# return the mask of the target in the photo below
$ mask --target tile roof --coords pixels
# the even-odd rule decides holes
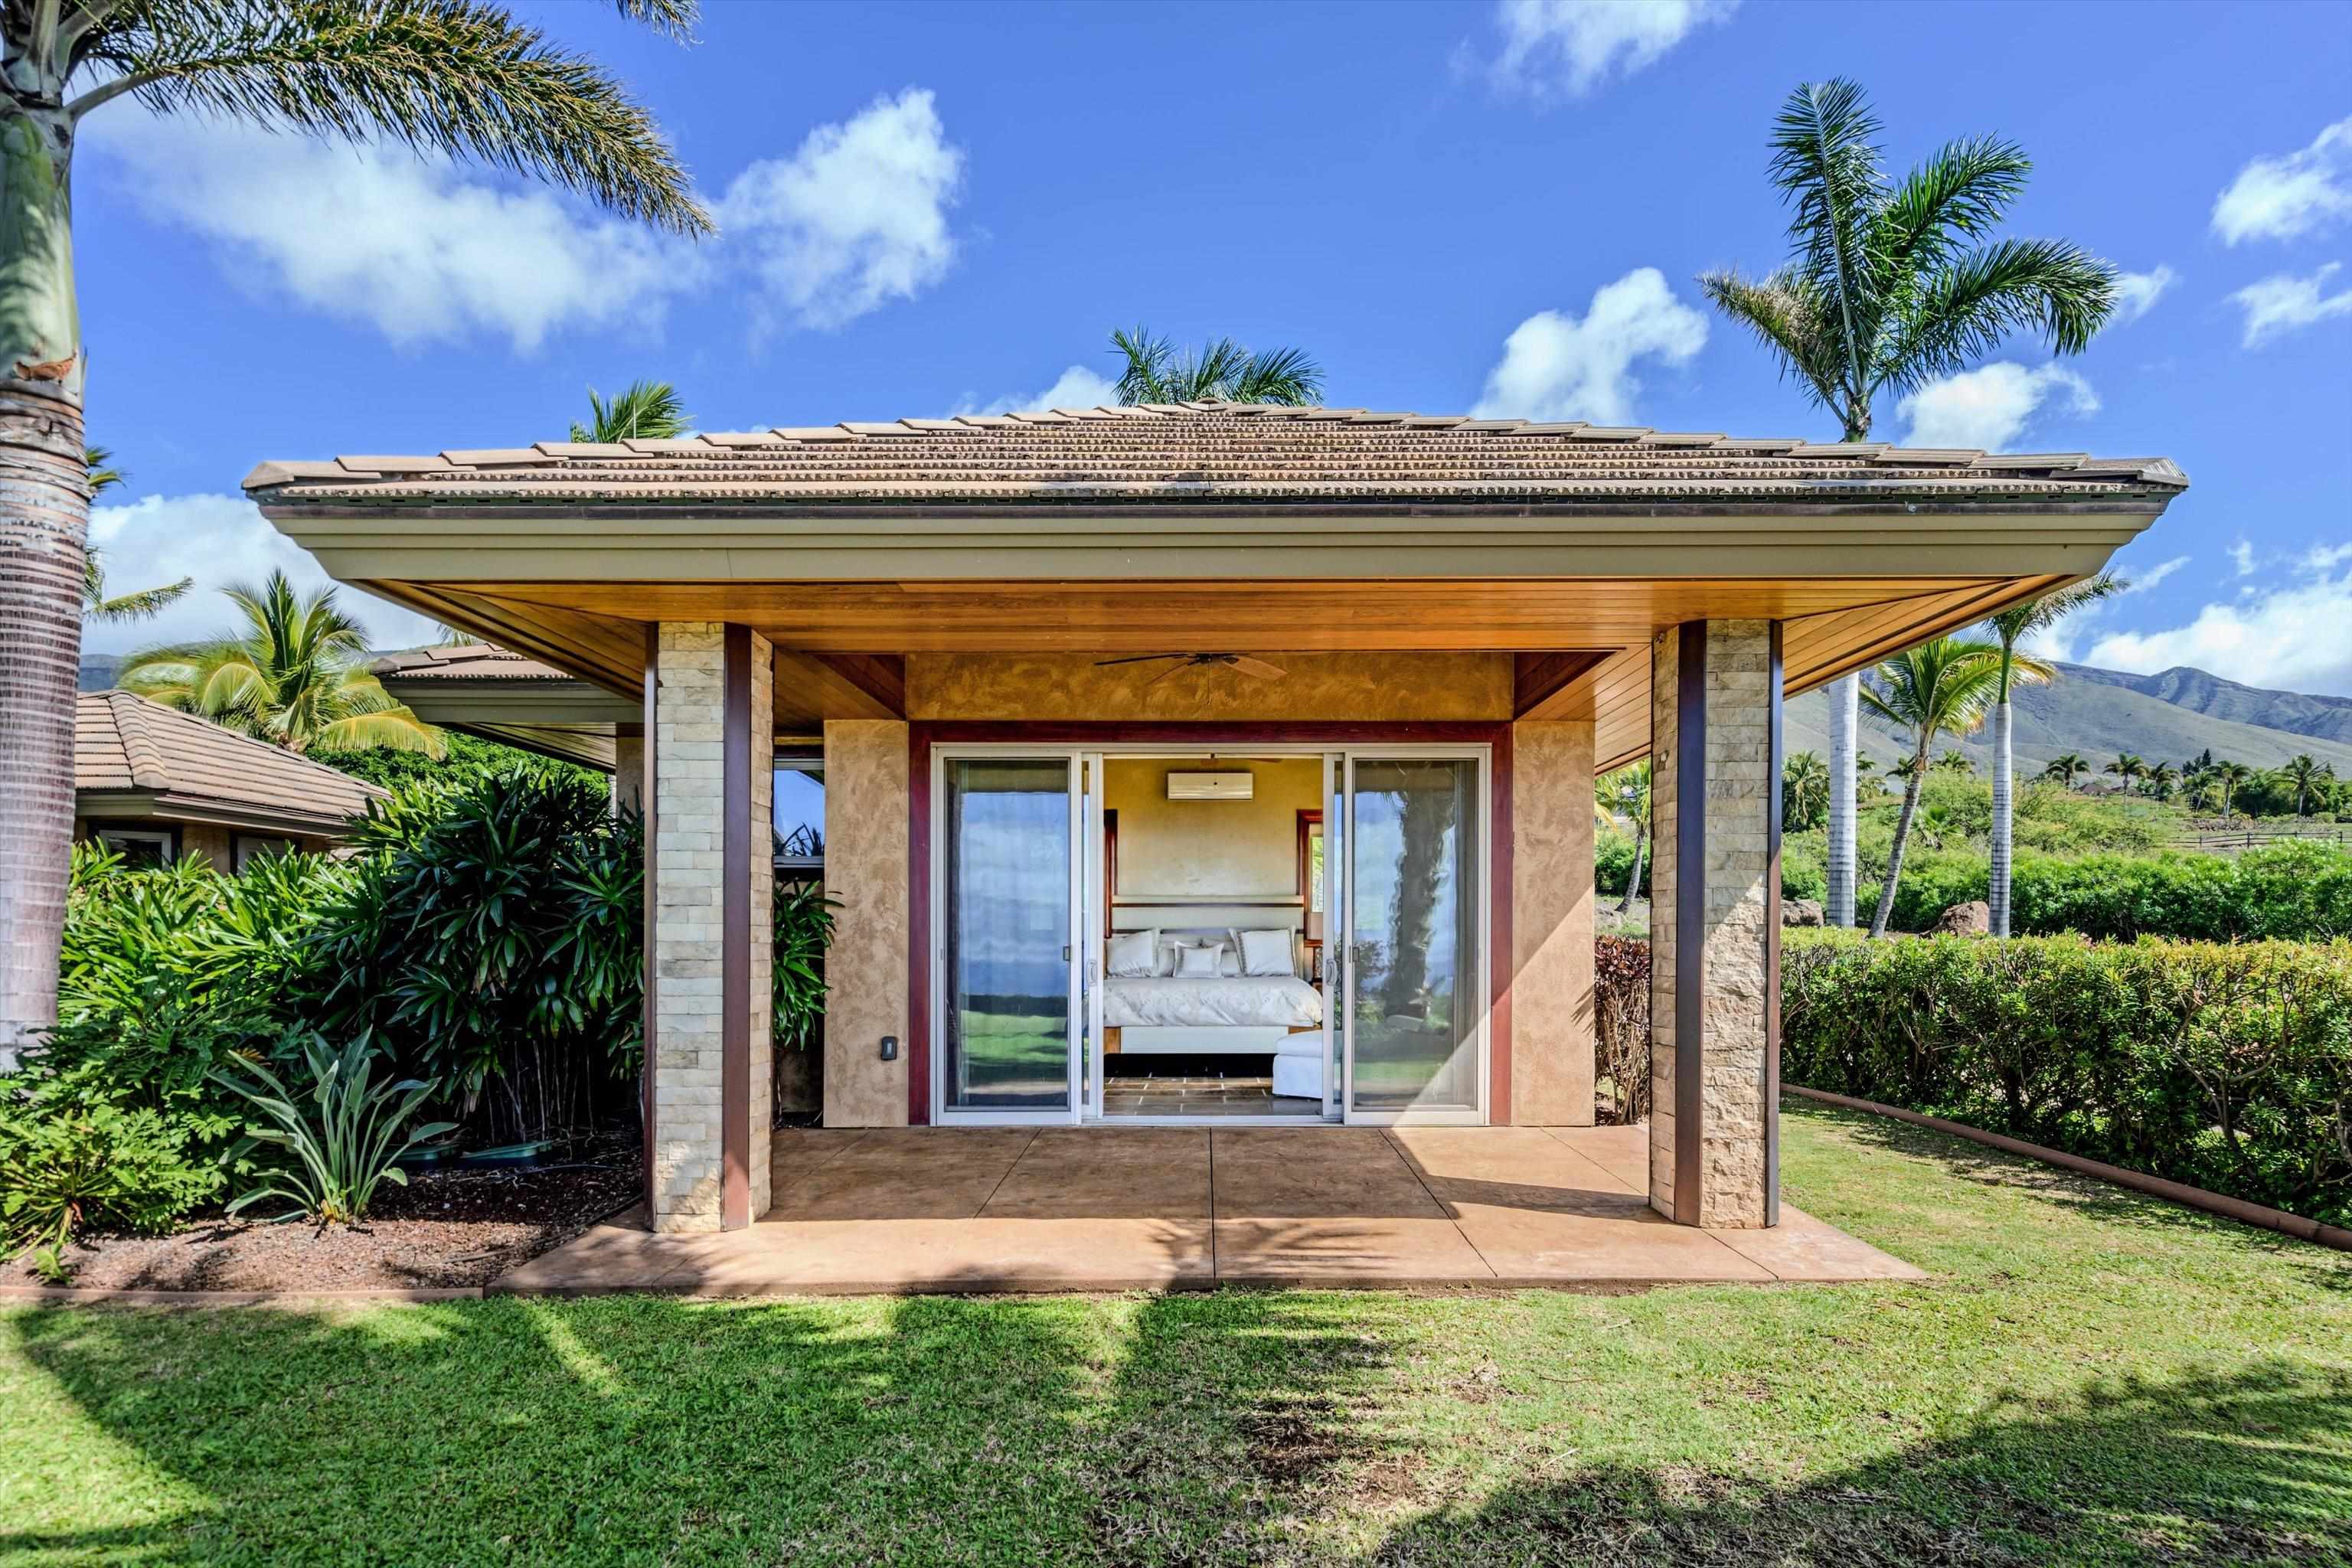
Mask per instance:
[[[2189,481],[2170,460],[1825,443],[1452,416],[1186,403],[866,423],[613,443],[544,442],[524,447],[446,451],[428,457],[344,457],[330,462],[262,462],[243,483],[267,503],[340,505],[691,504],[1118,506],[1183,501],[1547,503],[1962,501],[1976,500],[2168,500]]]
[[[380,678],[389,676],[404,679],[463,680],[536,680],[562,681],[575,679],[562,669],[486,642],[436,647],[393,653],[374,660],[370,669]]]
[[[77,792],[129,792],[164,797],[160,805],[224,808],[331,826],[361,815],[372,799],[388,798],[387,792],[334,769],[119,689],[81,694],[76,699],[75,785]]]

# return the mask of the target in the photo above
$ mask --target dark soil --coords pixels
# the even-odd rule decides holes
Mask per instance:
[[[363,1226],[319,1228],[299,1220],[274,1224],[210,1217],[168,1237],[90,1237],[68,1247],[63,1257],[71,1285],[80,1289],[299,1292],[475,1287],[568,1240],[642,1196],[637,1138],[633,1134],[575,1151],[566,1164],[530,1170],[485,1169],[411,1173],[410,1185],[382,1184]],[[0,1268],[0,1285],[49,1284],[21,1258]]]

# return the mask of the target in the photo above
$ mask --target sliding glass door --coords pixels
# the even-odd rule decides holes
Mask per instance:
[[[1350,754],[1346,769],[1343,909],[1346,925],[1342,988],[1347,1032],[1347,1114],[1349,1121],[1483,1121],[1487,1013],[1484,754]]]
[[[946,1118],[1069,1121],[1077,1106],[1076,1041],[1079,1009],[1073,915],[1078,906],[1076,761],[1065,756],[947,756],[937,777],[943,803],[941,904],[941,1109]]]

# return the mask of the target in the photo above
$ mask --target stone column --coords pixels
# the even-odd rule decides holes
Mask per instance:
[[[748,1224],[769,1205],[767,1159],[772,875],[768,816],[772,721],[768,644],[746,628],[710,623],[663,623],[658,629],[656,660],[653,988],[651,1181],[654,1228],[662,1231],[712,1230]]]
[[[1520,722],[1512,725],[1512,871],[1511,1104],[1496,1107],[1496,1120],[1524,1125],[1591,1126],[1594,1119],[1594,723],[1588,720]]]
[[[829,990],[824,1035],[824,1122],[828,1128],[905,1126],[908,1121],[908,1070],[912,1054],[908,1012],[909,952],[909,726],[898,721],[828,721],[824,727],[826,785],[824,882],[840,905],[825,969]],[[883,1060],[880,1043],[887,1037],[898,1042],[894,1059]]]
[[[1780,626],[1761,619],[1685,623],[1654,641],[1652,697],[1653,814],[1651,1201],[1656,1210],[1680,1223],[1730,1228],[1765,1227],[1778,1223],[1778,1123],[1781,673]]]

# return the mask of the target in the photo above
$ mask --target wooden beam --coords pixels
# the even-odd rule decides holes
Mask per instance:
[[[773,709],[779,731],[820,726],[825,719],[884,720],[906,718],[904,658],[898,656],[852,655],[819,655],[778,648],[774,650]]]
[[[1514,656],[1514,718],[1520,720],[1588,720],[1593,717],[1591,687],[1578,685],[1580,679],[1612,658],[1614,649],[1581,649],[1536,653],[1519,653]]]

